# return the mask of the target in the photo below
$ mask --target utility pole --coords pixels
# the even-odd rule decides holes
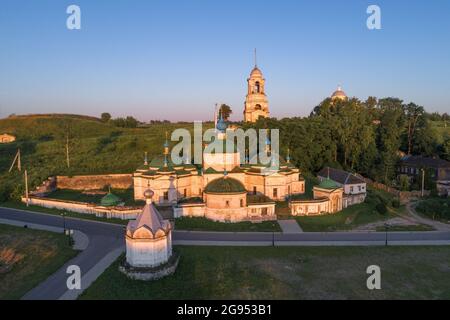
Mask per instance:
[[[421,197],[424,197],[424,174],[425,170],[423,168],[421,169],[422,173],[422,184],[421,193]]]
[[[10,168],[9,171],[10,172],[11,172],[16,162],[17,162],[17,165],[18,171],[21,171],[21,160],[20,149],[18,149],[18,151],[15,156],[12,163]]]
[[[27,208],[29,205],[29,197],[28,184],[28,180],[27,171],[26,169],[24,173],[25,179],[25,190],[26,204]]]

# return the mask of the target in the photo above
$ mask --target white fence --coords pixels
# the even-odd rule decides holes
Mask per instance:
[[[135,219],[136,217],[142,210],[141,208],[123,207],[105,207],[87,203],[65,200],[63,200],[30,196],[28,199],[28,204],[33,205],[49,208],[64,210],[77,213],[95,215],[96,217],[109,218],[115,218],[124,220]],[[24,197],[22,197],[22,202],[26,203],[27,199]]]

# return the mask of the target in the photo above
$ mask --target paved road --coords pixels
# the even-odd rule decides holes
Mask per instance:
[[[288,219],[286,220],[278,220],[278,223],[281,228],[283,233],[286,234],[298,233],[302,233],[303,231],[300,226],[295,219]]]
[[[174,231],[173,237],[174,244],[195,245],[243,245],[251,243],[262,245],[275,245],[279,246],[288,245],[319,245],[323,246],[344,245],[384,245],[386,238],[385,232],[331,232],[327,233],[315,232],[306,232],[294,234],[272,233],[228,233],[206,232]],[[409,245],[443,244],[450,245],[450,232],[388,232],[388,243],[394,245]]]
[[[351,246],[384,245],[387,236],[382,232],[345,232],[315,233],[307,232],[295,234],[271,233],[249,233],[173,231],[173,244],[184,245],[221,245],[268,246],[272,245],[281,246],[295,245],[300,246],[331,246],[338,245]],[[74,264],[79,265],[83,274],[87,274],[103,263],[111,252],[118,252],[124,245],[124,226],[72,218],[66,218],[66,227],[79,230],[89,236],[89,244],[87,248],[45,281],[25,295],[23,299],[57,299],[64,295],[67,296],[66,280],[68,276],[65,272],[67,266]],[[388,232],[388,239],[390,245],[450,245],[450,231],[434,231],[432,232]],[[52,226],[61,227],[63,222],[60,216],[49,215],[4,208],[0,208],[0,218]]]

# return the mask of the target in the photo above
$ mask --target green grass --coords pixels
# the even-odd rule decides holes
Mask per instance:
[[[90,203],[99,204],[101,200],[104,196],[104,194],[94,194],[96,195],[85,194],[81,191],[75,190],[62,189],[58,189],[47,196],[49,198],[64,200],[67,200]],[[146,203],[143,201],[134,201],[134,189],[115,189],[110,191],[120,198],[125,204],[125,206],[136,206],[143,207]]]
[[[96,119],[77,116],[51,115],[19,117],[0,119],[0,132],[7,132],[17,135],[18,140],[14,143],[4,145],[0,143],[0,201],[5,200],[5,196],[11,196],[17,199],[24,193],[23,180],[23,173],[16,170],[9,173],[7,172],[19,147],[21,149],[22,159],[22,167],[27,168],[30,188],[34,189],[50,176],[55,175],[71,175],[114,173],[132,173],[138,167],[143,164],[144,152],[148,152],[149,159],[161,155],[166,131],[170,133],[177,128],[185,128],[193,132],[193,123],[167,123],[153,124],[143,128],[119,128],[100,122]],[[67,127],[70,127],[70,168],[67,168],[65,150]],[[212,124],[204,124],[204,129],[210,128]]]
[[[179,265],[174,275],[155,281],[133,281],[118,271],[118,261],[109,267],[82,295],[80,299],[175,299],[179,300],[194,299],[448,299],[450,295],[450,247],[267,247],[176,247],[181,256]],[[367,275],[366,270],[369,265],[378,265],[381,269],[381,290],[368,290],[366,286]]]
[[[76,255],[77,251],[72,249],[68,244],[67,237],[62,234],[33,230],[24,228],[5,225],[0,225],[0,299],[19,299],[26,293],[59,269],[64,263]]]
[[[322,232],[342,230],[349,230],[355,227],[373,222],[386,220],[393,217],[391,214],[382,215],[377,212],[372,205],[365,203],[353,205],[335,214],[331,214],[319,216],[297,216],[295,218],[303,230],[307,232]]]
[[[350,230],[356,227],[374,222],[383,221],[395,217],[404,211],[404,207],[396,208],[392,208],[391,204],[394,196],[386,192],[369,188],[366,199],[364,203],[358,204],[348,207],[337,213],[317,216],[300,216],[294,217],[305,232],[328,232],[342,230]],[[388,210],[386,214],[380,214],[376,209],[376,205],[381,202],[386,204]]]
[[[259,223],[243,222],[231,223],[217,222],[209,220],[205,218],[197,217],[184,217],[175,219],[175,229],[178,230],[203,231],[237,232],[281,232],[281,229],[277,221],[266,221]]]
[[[23,202],[10,201],[6,202],[0,203],[0,206],[3,207],[23,210],[48,214],[57,215],[65,214],[66,217],[71,217],[80,219],[97,221],[125,225],[128,223],[128,220],[123,220],[115,218],[109,218],[111,219],[98,217],[90,214],[84,214],[66,211],[62,210],[31,205],[27,207]]]
[[[403,232],[422,231],[432,231],[435,229],[430,226],[422,224],[418,224],[420,225],[399,225],[389,226],[388,228],[388,232]],[[377,233],[378,232],[384,232],[386,231],[384,226],[380,226],[376,228]]]

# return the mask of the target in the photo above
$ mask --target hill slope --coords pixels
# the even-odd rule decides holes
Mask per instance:
[[[19,147],[21,149],[22,159],[22,168],[28,170],[30,186],[33,188],[49,176],[54,175],[67,175],[113,173],[130,173],[143,163],[144,152],[148,152],[149,159],[162,153],[166,131],[171,132],[177,128],[185,128],[189,130],[194,130],[192,124],[173,124],[169,123],[153,124],[148,127],[131,129],[119,128],[101,122],[94,118],[70,115],[34,115],[12,117],[5,119],[0,119],[0,132],[7,132],[17,135],[18,140],[14,143],[0,146],[0,202],[4,194],[12,194],[16,197],[23,193],[23,172],[20,173],[16,170],[8,174],[8,170]],[[66,156],[66,141],[67,127],[69,131],[70,168],[67,167]]]
[[[68,132],[72,135],[79,137],[90,137],[108,133],[118,129],[102,122],[98,119],[93,117],[75,115],[55,114],[44,114],[42,115],[35,115],[13,116],[6,118],[0,120],[0,133],[9,133],[15,135],[20,140],[36,139],[39,140],[50,140],[54,139],[65,138]]]

